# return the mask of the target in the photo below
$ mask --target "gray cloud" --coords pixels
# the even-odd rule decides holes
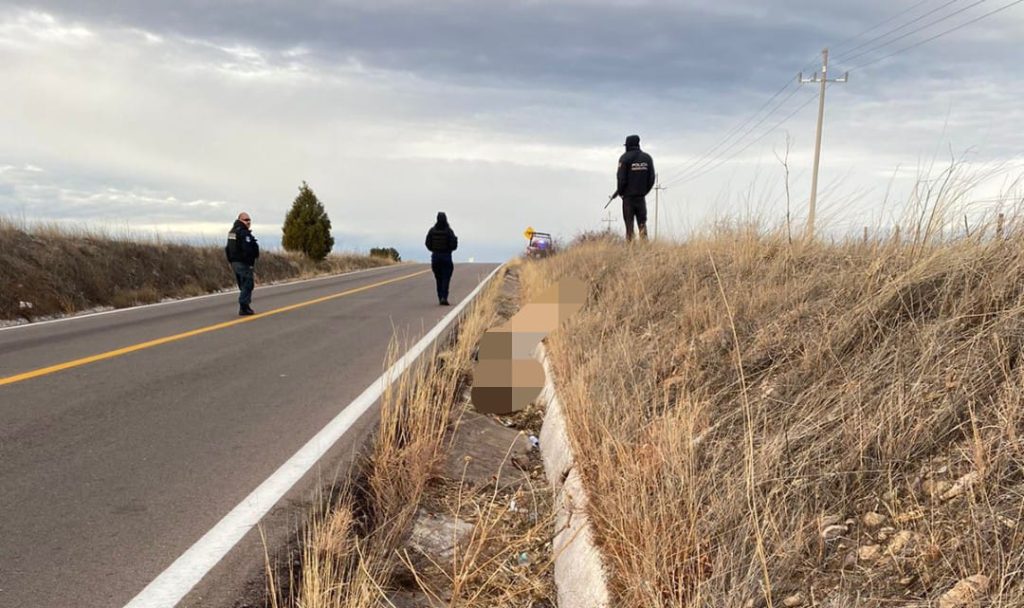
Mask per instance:
[[[619,0],[421,3],[404,1],[283,3],[258,0],[242,3],[38,0],[30,4],[0,4],[0,78],[16,84],[0,109],[0,164],[45,166],[52,189],[30,191],[0,180],[0,214],[29,206],[59,215],[96,217],[123,204],[167,224],[205,223],[244,205],[260,218],[280,216],[303,178],[339,210],[336,222],[348,242],[374,244],[382,237],[418,247],[421,220],[444,206],[478,239],[477,251],[531,223],[567,232],[599,225],[598,205],[612,187],[611,173],[623,134],[639,131],[664,172],[684,167],[803,67],[811,67],[819,50],[902,10],[880,0],[824,4],[807,0],[673,3]],[[1021,15],[1009,12],[905,55],[853,73],[850,84],[829,91],[825,180],[835,186],[825,194],[855,210],[872,206],[872,195],[850,195],[881,188],[896,165],[907,166],[943,147],[978,148],[977,162],[1011,161],[1020,154],[1016,136],[1024,126],[1015,71],[1019,57],[1007,52],[1024,29]],[[814,123],[812,107],[706,178],[667,192],[667,214],[694,222],[733,206],[735,185],[757,182],[775,210],[782,201],[778,165],[772,155],[790,131],[794,198],[804,197]],[[225,207],[202,212],[167,205],[166,215],[149,207],[167,199],[221,202]],[[491,252],[511,253],[520,247],[515,238]],[[784,109],[814,92],[809,87]]]

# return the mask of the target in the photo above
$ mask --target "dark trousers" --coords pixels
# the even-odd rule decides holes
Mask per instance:
[[[634,237],[634,219],[635,219],[641,238],[647,240],[647,231],[646,227],[647,217],[646,201],[644,197],[633,198],[635,197],[625,198],[622,199],[623,218],[625,223],[627,241],[632,241]]]
[[[444,301],[448,299],[450,283],[454,268],[451,254],[444,254],[432,253],[431,267],[436,281],[437,294],[439,301]]]
[[[253,267],[247,264],[239,262],[232,262],[231,264],[240,292],[238,300],[241,309],[249,306],[251,302],[251,298],[254,287],[254,280]]]

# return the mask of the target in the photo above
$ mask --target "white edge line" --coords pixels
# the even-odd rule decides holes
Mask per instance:
[[[0,327],[0,332],[5,331],[48,325],[56,323],[140,310],[150,308],[177,304],[216,297],[228,296],[238,294],[235,289],[228,288],[224,291],[185,298],[165,301],[155,303],[90,313],[84,313],[41,321],[21,323],[14,325]],[[357,270],[311,278],[263,285],[255,288],[254,292],[280,287],[291,286],[305,283],[330,279],[373,271],[402,267],[401,263],[383,266]]]
[[[464,299],[418,342],[280,467],[127,604],[124,608],[173,608],[262,518],[320,459],[379,398],[387,387],[405,371],[450,324],[504,265],[500,264]]]

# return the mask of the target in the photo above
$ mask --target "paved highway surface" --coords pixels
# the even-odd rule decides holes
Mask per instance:
[[[124,607],[381,375],[389,342],[396,333],[407,346],[427,333],[452,309],[437,306],[432,276],[426,265],[403,265],[327,278],[256,289],[253,306],[261,316],[238,318],[235,292],[0,330],[0,607]],[[233,606],[247,583],[260,575],[262,546],[255,528],[181,601],[180,606]],[[366,436],[372,415],[368,413],[262,521],[272,544],[282,544],[306,510],[309,491],[334,474]],[[462,301],[496,266],[485,264],[459,264],[452,282],[452,304]]]

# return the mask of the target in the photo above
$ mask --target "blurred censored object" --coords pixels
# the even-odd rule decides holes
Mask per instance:
[[[479,348],[479,360],[475,369],[471,397],[474,408],[481,413],[506,415],[523,409],[539,395],[545,381],[543,367],[532,355],[541,340],[582,309],[589,291],[585,282],[573,278],[563,278],[543,291],[533,302],[527,304],[505,324],[489,330],[482,337]]]

